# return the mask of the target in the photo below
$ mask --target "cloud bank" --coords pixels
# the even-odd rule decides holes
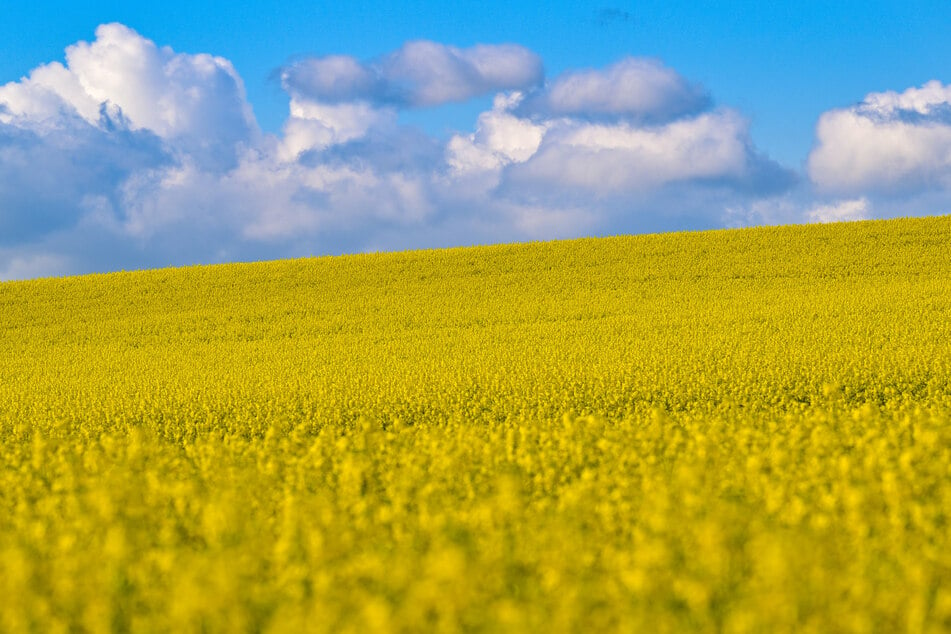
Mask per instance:
[[[775,163],[751,141],[748,119],[655,59],[624,58],[602,69],[570,70],[548,79],[539,56],[519,45],[505,44],[462,48],[416,40],[370,61],[340,55],[299,60],[280,70],[281,83],[291,102],[281,134],[260,131],[238,74],[226,58],[172,51],[117,23],[98,27],[93,41],[69,45],[63,62],[40,65],[20,80],[0,86],[0,279],[156,266],[647,231],[693,229],[764,222],[819,221],[875,216],[880,199],[863,195],[866,188],[908,191],[949,187],[948,88],[935,83],[900,94],[870,95],[862,105],[822,115],[806,178]],[[495,102],[469,128],[441,140],[399,123],[399,111],[463,101],[492,94]]]

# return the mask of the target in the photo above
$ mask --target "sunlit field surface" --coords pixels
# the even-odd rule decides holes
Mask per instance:
[[[163,270],[0,284],[0,631],[7,632],[730,632],[941,632],[951,628],[951,219],[939,218],[612,238]]]

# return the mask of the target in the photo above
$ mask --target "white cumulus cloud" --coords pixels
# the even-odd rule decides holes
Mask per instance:
[[[951,87],[932,81],[919,88],[911,88],[901,93],[894,92],[872,93],[857,105],[824,113],[819,120],[816,131],[816,145],[808,159],[808,173],[812,181],[822,190],[845,193],[891,193],[912,192],[935,188],[951,190]]]
[[[710,101],[705,91],[687,81],[675,71],[652,59],[627,57],[605,68],[565,72],[554,80],[543,92],[527,100],[523,106],[524,111],[548,117],[563,116],[585,118],[619,118],[646,123],[668,121],[690,114],[696,114],[708,108]]]
[[[352,57],[336,55],[302,60],[283,69],[281,76],[284,87],[296,98],[325,103],[360,101],[404,107],[422,107],[464,101],[476,96],[492,92],[527,88],[539,83],[543,77],[543,67],[539,57],[524,47],[512,44],[474,46],[469,48],[460,48],[429,41],[421,40],[406,43],[400,49],[368,62],[361,62]]]
[[[628,123],[602,124],[570,120],[553,122],[537,152],[514,171],[514,178],[521,182],[529,182],[558,188],[571,187],[586,189],[597,195],[657,188],[673,182],[697,180],[742,178],[748,169],[750,160],[747,123],[733,111],[716,111],[654,127],[641,127]]]
[[[193,55],[177,54],[168,47],[160,47],[122,24],[106,24],[97,28],[95,41],[76,43],[66,49],[66,67],[56,62],[36,68],[28,78],[0,87],[0,103],[5,106],[0,122],[44,132],[75,126],[74,118],[79,117],[93,127],[116,126],[132,130],[145,130],[171,142],[168,146],[178,152],[190,154],[194,160],[225,165],[234,164],[236,146],[251,143],[259,133],[240,77],[228,60],[205,54]]]
[[[494,101],[493,110],[479,114],[474,134],[456,135],[451,138],[447,147],[447,161],[455,172],[461,174],[499,169],[514,162],[524,162],[536,153],[547,130],[547,124],[539,124],[512,114],[511,109],[517,106],[522,99],[522,94],[517,92],[509,95],[499,95]]]

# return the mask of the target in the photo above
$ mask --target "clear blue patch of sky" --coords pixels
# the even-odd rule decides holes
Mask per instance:
[[[934,79],[951,82],[951,2],[823,2],[614,2],[596,3],[564,0],[546,3],[498,1],[305,2],[298,0],[278,0],[273,2],[168,0],[160,4],[111,0],[4,4],[0,21],[0,82],[15,80],[39,64],[63,58],[63,48],[78,40],[91,40],[98,23],[120,21],[158,43],[182,52],[205,52],[230,58],[245,81],[249,99],[264,130],[278,131],[287,113],[287,97],[281,90],[274,71],[287,61],[309,55],[348,54],[367,59],[393,50],[409,39],[427,39],[463,46],[479,43],[518,42],[543,57],[549,77],[566,69],[603,66],[625,55],[658,57],[690,80],[704,85],[719,105],[735,107],[751,119],[754,140],[760,149],[789,166],[799,167],[812,145],[815,121],[823,111],[857,102],[869,91],[901,90]],[[491,102],[487,98],[463,104],[406,113],[401,118],[434,134],[471,130],[477,114]]]

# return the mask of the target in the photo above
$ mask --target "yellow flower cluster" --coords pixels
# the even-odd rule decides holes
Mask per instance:
[[[135,272],[0,284],[0,632],[772,632],[941,632],[951,630],[951,217],[614,238]]]

